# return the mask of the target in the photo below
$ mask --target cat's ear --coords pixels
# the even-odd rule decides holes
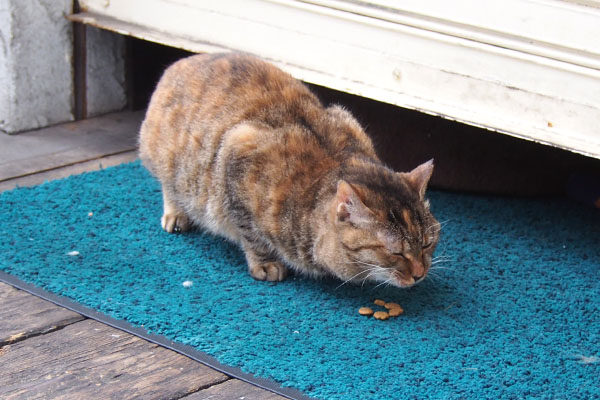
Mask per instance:
[[[343,180],[339,180],[337,186],[336,200],[337,204],[337,219],[341,222],[349,222],[357,225],[368,222],[372,219],[372,212],[362,201],[352,186],[347,182]]]
[[[433,159],[432,159],[418,166],[414,169],[405,175],[405,176],[409,183],[413,188],[418,193],[421,200],[424,200],[425,196],[425,192],[430,178],[433,172],[434,166]]]

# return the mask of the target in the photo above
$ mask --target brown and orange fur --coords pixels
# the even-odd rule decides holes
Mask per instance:
[[[285,279],[288,267],[311,276],[332,275],[349,282],[369,280],[406,287],[423,279],[428,271],[439,234],[439,225],[429,211],[424,191],[433,169],[432,161],[423,164],[408,173],[397,173],[382,164],[375,153],[370,139],[350,113],[338,106],[324,107],[305,85],[279,69],[257,58],[242,54],[194,55],[179,61],[166,70],[153,95],[140,134],[140,154],[144,164],[162,183],[164,206],[162,225],[167,232],[185,231],[195,225],[238,243],[244,250],[251,275],[256,279],[274,281]]]

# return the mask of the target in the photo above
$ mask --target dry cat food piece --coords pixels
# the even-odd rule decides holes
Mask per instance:
[[[402,309],[402,308],[399,304],[391,302],[384,304],[384,307],[389,310],[395,308],[397,308]]]
[[[368,307],[361,307],[358,311],[360,315],[367,316],[369,316],[373,314],[374,313],[372,309]]]
[[[398,303],[390,302],[386,302],[380,299],[376,299],[373,303],[379,306],[382,306],[388,310],[387,312],[383,311],[378,311],[373,314],[374,318],[381,320],[386,320],[390,317],[396,317],[404,313],[403,309]],[[362,307],[358,312],[362,315],[372,315],[370,314],[362,314],[361,310],[366,310],[368,309],[371,314],[373,312],[370,308],[366,307]]]
[[[380,320],[386,320],[390,317],[396,317],[404,313],[404,311],[400,305],[396,303],[392,302],[386,302],[380,299],[376,299],[374,302],[376,305],[385,307],[389,311],[378,311],[374,312],[370,307],[361,307],[358,311],[360,315],[367,316],[373,315],[374,318]]]
[[[387,312],[383,311],[378,311],[373,314],[373,316],[374,318],[380,320],[386,320],[389,318],[389,314]]]
[[[404,313],[403,309],[400,307],[396,307],[398,308],[393,308],[389,309],[388,313],[390,317],[396,317]]]

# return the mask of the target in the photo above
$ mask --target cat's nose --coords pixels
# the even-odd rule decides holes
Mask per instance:
[[[423,278],[424,274],[424,273],[422,274],[413,274],[412,276],[415,282],[422,278]]]
[[[411,275],[415,281],[417,281],[422,278],[425,274],[425,269],[423,263],[416,260],[412,262],[411,269]]]

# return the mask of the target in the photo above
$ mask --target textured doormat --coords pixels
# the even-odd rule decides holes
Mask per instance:
[[[218,238],[198,233],[175,235],[162,232],[159,221],[162,210],[160,186],[137,162],[0,194],[0,269],[26,282],[198,350],[222,363],[322,399],[489,398],[594,398],[600,397],[600,220],[599,212],[559,199],[518,199],[469,196],[433,191],[429,194],[435,215],[445,223],[437,254],[452,260],[433,272],[436,276],[409,290],[342,285],[334,280],[315,281],[297,277],[275,284],[254,281],[247,273],[243,254],[235,247]],[[376,297],[402,304],[406,314],[383,322],[357,315],[358,307],[370,305]]]

